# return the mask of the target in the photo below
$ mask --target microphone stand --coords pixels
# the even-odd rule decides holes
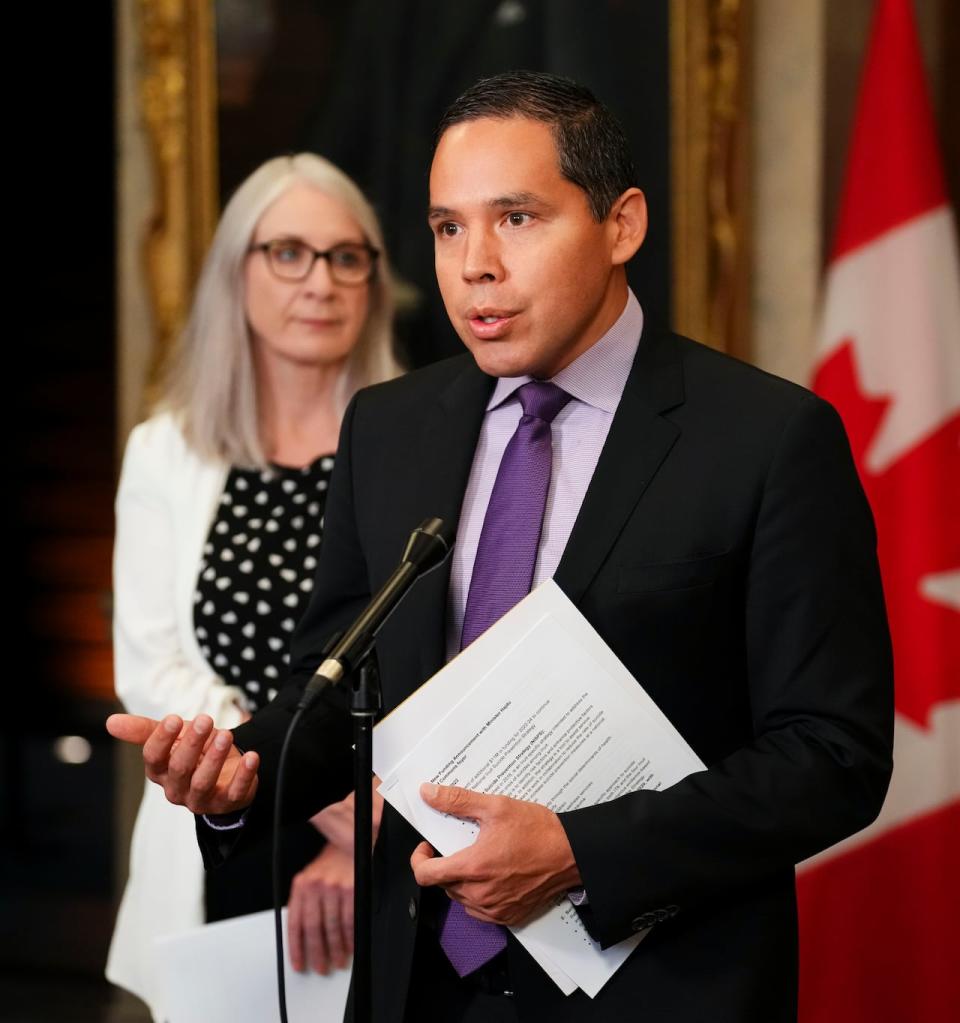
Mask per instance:
[[[372,655],[377,632],[418,578],[444,562],[455,540],[440,518],[425,519],[410,536],[400,564],[345,633],[337,638],[303,691],[286,734],[279,759],[274,819],[274,888],[278,989],[281,1022],[286,1023],[286,1004],[280,916],[281,893],[279,848],[280,844],[279,813],[286,759],[292,734],[301,719],[325,687],[351,681],[351,715],[354,720],[355,755],[354,864],[355,877],[354,920],[355,948],[353,974],[354,1023],[369,1023],[371,1018],[372,888],[372,725],[381,707],[378,668]]]
[[[354,894],[353,1016],[354,1023],[370,1023],[372,1008],[372,870],[373,848],[372,823],[372,781],[373,723],[381,708],[381,698],[378,667],[375,656],[368,655],[361,666],[356,680],[351,688],[351,714],[354,724],[355,754]]]

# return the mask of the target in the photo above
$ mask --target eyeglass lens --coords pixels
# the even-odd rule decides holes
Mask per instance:
[[[266,244],[266,252],[272,269],[278,276],[292,280],[301,280],[310,273],[317,258],[326,258],[333,280],[347,284],[358,284],[368,281],[375,256],[366,246],[352,243],[343,243],[323,252],[317,252],[304,243],[297,240],[284,240]]]

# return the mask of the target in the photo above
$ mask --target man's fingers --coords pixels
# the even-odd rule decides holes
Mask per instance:
[[[439,885],[444,887],[464,880],[466,873],[463,863],[465,853],[469,853],[470,847],[448,857],[439,857],[428,843],[422,842],[414,850],[410,861],[416,881],[421,886]]]
[[[248,806],[252,802],[256,792],[258,781],[257,774],[259,763],[259,756],[253,751],[243,754],[238,763],[227,792],[227,801],[232,808],[237,809]]]
[[[110,715],[106,721],[106,729],[114,738],[141,746],[147,741],[158,725],[159,721],[146,717],[120,713]]]
[[[481,821],[488,816],[495,806],[495,802],[499,797],[491,796],[454,786],[442,786],[424,782],[420,787],[420,795],[428,805],[441,812],[463,818]]]
[[[144,743],[142,753],[147,777],[161,785],[165,783],[171,752],[180,735],[183,724],[182,720],[175,715],[169,715],[158,723]]]
[[[413,869],[413,876],[421,886],[440,885],[447,897],[461,903],[466,910],[468,915],[489,924],[498,924],[502,922],[487,915],[486,911],[475,903],[471,897],[471,892],[475,895],[479,890],[476,884],[464,883],[462,867],[455,857],[461,855],[455,852],[453,856],[437,856],[433,849],[425,842],[421,842],[410,857],[410,864]]]
[[[223,812],[216,797],[216,789],[222,773],[224,765],[232,749],[232,737],[230,732],[225,730],[214,730],[204,737],[202,750],[203,756],[192,772],[188,780],[188,805],[194,813]],[[171,772],[174,757],[171,756]]]
[[[204,746],[213,727],[212,718],[208,715],[199,715],[194,721],[179,733],[179,740],[171,750],[168,761],[164,787],[168,800],[181,804],[185,802]],[[171,727],[167,718],[164,723],[166,729]]]
[[[214,741],[218,733],[214,727],[209,733],[203,745],[201,753],[205,755],[207,751]]]
[[[501,924],[503,922],[488,915],[482,911],[474,907],[463,904],[465,913],[470,916],[480,921],[487,923]]]
[[[107,718],[107,728],[111,735],[124,741],[142,743],[146,777],[162,786],[168,801],[186,806],[196,813],[227,813],[247,806],[252,802],[257,786],[258,755],[252,751],[240,756],[233,746],[231,732],[214,730],[212,718],[201,714],[192,722],[185,722],[176,715],[169,715],[159,722],[137,715],[115,714]],[[236,763],[224,773],[224,766],[231,757]]]
[[[420,865],[436,856],[435,850],[425,841],[421,841],[414,850],[411,856],[410,863],[414,871],[415,875]]]

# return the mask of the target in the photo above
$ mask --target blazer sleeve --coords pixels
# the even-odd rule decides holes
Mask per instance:
[[[689,911],[717,899],[735,900],[749,886],[792,882],[792,865],[867,825],[880,810],[892,767],[892,659],[875,547],[875,530],[839,418],[830,406],[812,395],[800,403],[785,428],[763,482],[745,582],[745,676],[753,723],[753,741],[663,792],[639,791],[608,803],[560,815],[589,896],[586,924],[605,947],[680,911]]]
[[[183,649],[178,627],[177,567],[184,556],[183,537],[177,535],[172,492],[182,482],[184,447],[170,443],[169,433],[178,428],[166,421],[151,420],[133,430],[126,448],[116,502],[116,529],[113,564],[114,590],[113,636],[116,692],[127,711],[158,719],[171,712],[189,719],[203,712],[212,716],[217,726],[231,728],[242,720],[242,690],[226,684],[213,670],[203,667]]]

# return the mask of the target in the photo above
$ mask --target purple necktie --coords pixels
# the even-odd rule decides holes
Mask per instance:
[[[460,644],[462,650],[531,591],[552,467],[552,443],[551,422],[571,397],[550,382],[531,381],[517,390],[524,413],[504,452],[484,518],[467,599]],[[440,930],[440,944],[461,978],[483,966],[506,946],[505,928],[470,918],[460,903],[451,902]]]

